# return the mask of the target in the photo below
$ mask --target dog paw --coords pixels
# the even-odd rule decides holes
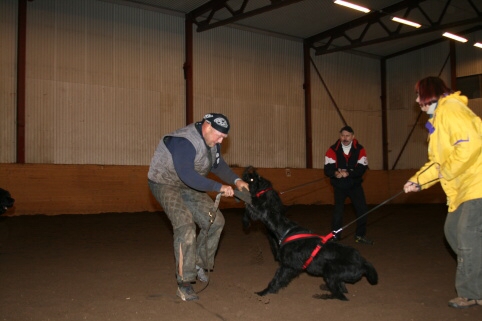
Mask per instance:
[[[322,284],[319,286],[320,290],[325,291],[330,291],[327,286],[326,284]]]
[[[265,290],[257,292],[254,292],[259,296],[266,296],[264,295],[268,294],[268,290],[266,288]]]

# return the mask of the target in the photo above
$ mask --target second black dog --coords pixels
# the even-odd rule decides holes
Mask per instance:
[[[0,189],[0,215],[6,212],[8,208],[12,207],[13,206],[15,201],[11,196],[11,195],[8,191],[1,188]]]
[[[261,296],[271,293],[277,293],[280,289],[285,287],[295,278],[305,271],[309,274],[323,277],[326,286],[320,286],[322,290],[327,290],[331,293],[317,296],[322,299],[331,299],[348,300],[344,294],[348,292],[344,283],[355,283],[365,276],[370,284],[377,284],[378,276],[374,267],[355,248],[335,242],[327,242],[321,237],[289,220],[284,214],[285,210],[278,193],[274,190],[270,181],[260,176],[253,167],[247,167],[243,174],[243,180],[249,184],[249,188],[252,199],[252,204],[248,204],[243,220],[246,226],[248,219],[262,221],[269,233],[270,242],[275,257],[280,264],[272,280],[265,289],[256,293]]]

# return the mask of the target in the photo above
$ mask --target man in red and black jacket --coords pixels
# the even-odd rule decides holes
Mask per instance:
[[[328,149],[325,155],[325,165],[324,169],[325,175],[329,177],[334,190],[334,201],[335,205],[333,214],[332,225],[332,230],[336,231],[342,228],[343,222],[344,203],[347,197],[350,199],[355,209],[358,220],[355,235],[355,241],[359,243],[373,245],[372,241],[366,238],[366,226],[367,220],[366,216],[360,217],[367,212],[367,208],[365,196],[362,184],[362,178],[368,167],[368,163],[365,149],[355,138],[353,129],[349,126],[345,126],[340,131],[340,139]],[[341,231],[336,236],[337,240],[341,238]]]

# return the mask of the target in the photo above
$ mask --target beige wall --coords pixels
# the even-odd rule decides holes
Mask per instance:
[[[8,215],[19,215],[42,214],[50,215],[69,214],[89,214],[115,212],[128,212],[157,211],[162,210],[150,193],[147,183],[147,166],[66,165],[14,164],[0,164],[0,187],[9,190],[16,201],[13,209],[9,210]],[[302,204],[332,204],[333,192],[321,169],[271,169],[261,168],[258,172],[272,182],[276,190],[281,193],[281,197],[285,205]],[[369,170],[366,175],[364,186],[368,203],[374,205],[379,204],[400,192],[403,184],[415,170],[405,170],[387,171]],[[402,194],[393,199],[390,203],[445,203],[445,197],[439,185],[420,193]],[[243,207],[244,203],[223,197],[219,208],[232,208]],[[241,174],[244,168],[234,168],[236,173]],[[290,189],[304,184],[307,184],[295,190]]]
[[[393,167],[400,154],[396,169],[418,168],[427,161],[427,134],[424,124],[428,118],[424,113],[416,124],[419,109],[415,103],[414,83],[422,77],[440,74],[447,80],[450,74],[448,59],[450,52],[449,40],[387,60],[387,142],[382,138],[381,68],[379,59],[343,52],[317,56],[311,51],[311,137],[305,136],[303,42],[224,26],[200,33],[193,32],[193,118],[198,121],[204,113],[216,111],[224,113],[229,117],[232,127],[229,138],[223,142],[223,156],[229,165],[241,167],[251,165],[268,168],[306,168],[306,141],[312,141],[312,162],[314,168],[323,169],[326,149],[335,142],[343,124],[337,109],[354,129],[361,144],[367,149],[370,169],[383,170],[383,144],[387,143],[389,168]],[[25,158],[27,163],[44,164],[86,164],[136,166],[147,166],[162,135],[185,125],[186,107],[186,92],[183,66],[185,61],[185,16],[92,0],[77,1],[43,0],[28,2],[27,16],[25,110]],[[16,88],[17,74],[18,0],[1,0],[0,9],[0,163],[17,163],[17,111]],[[467,44],[456,44],[457,77],[482,73],[482,50]],[[482,113],[482,98],[468,102],[475,112]],[[482,35],[480,31],[471,35],[471,41]]]

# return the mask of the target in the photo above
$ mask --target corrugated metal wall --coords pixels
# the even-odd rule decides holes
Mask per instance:
[[[468,43],[457,47],[457,76],[461,77],[473,75],[478,75],[482,74],[482,49],[477,49],[472,45],[476,42],[482,42],[482,31],[478,31],[468,36]],[[470,99],[469,106],[473,109],[475,113],[482,117],[482,98],[475,99]]]
[[[184,21],[182,17],[94,0],[78,1],[43,0],[28,2],[27,33],[26,159],[28,163],[147,165],[161,136],[185,124],[185,82],[183,77],[184,49]],[[230,118],[233,128],[223,147],[225,159],[232,165],[276,168],[305,166],[305,140],[302,43],[227,27],[223,27],[200,33],[194,33],[194,118],[199,120],[207,112],[216,111],[224,113]],[[343,125],[328,94],[329,91],[346,120],[356,130],[356,136],[367,149],[370,169],[382,169],[382,138],[380,64],[379,60],[345,53],[312,57],[328,88],[324,88],[315,70],[311,66],[312,94],[313,166],[323,168],[325,151],[338,137],[338,131]],[[443,67],[449,53],[448,42],[387,60],[389,161],[393,165],[418,115],[413,88],[416,81],[428,75],[437,75],[442,70],[442,78],[449,79],[448,65]],[[17,2],[13,0],[0,1],[1,34],[0,109],[0,163],[15,162],[15,93]],[[426,161],[426,133],[423,127],[426,118],[423,114],[396,168],[417,168]],[[481,50],[457,45],[458,76],[482,73]],[[482,104],[480,100],[470,102],[471,106]]]
[[[338,107],[344,119],[355,130],[355,137],[366,149],[370,169],[381,169],[383,164],[382,151],[382,128],[380,92],[380,64],[378,60],[351,54],[341,53],[313,57],[313,60],[325,84],[326,88],[312,65],[311,69],[312,89],[313,145],[313,167],[323,169],[326,150],[339,138],[339,131],[345,125],[337,111]]]
[[[16,29],[18,12],[17,11],[17,0],[0,1],[0,37],[1,41],[0,50],[0,163],[11,163],[15,162],[16,154],[16,82],[16,41],[17,33]]]
[[[250,165],[275,168],[288,167],[305,167],[304,125],[303,58],[302,43],[275,38],[230,28],[220,28],[207,32],[195,34],[194,53],[195,114],[199,119],[205,112],[216,111],[224,113],[228,116],[233,127],[225,146],[224,157],[229,164],[243,166]]]
[[[74,1],[46,0],[29,3],[28,9],[27,100],[27,145],[26,161],[31,163],[90,164],[109,164],[130,165],[147,164],[162,133],[168,132],[184,124],[184,83],[182,66],[184,59],[184,19],[143,10],[96,1]]]
[[[477,49],[472,45],[476,42],[482,42],[482,31],[479,30],[467,36],[463,36],[468,38],[468,42],[463,45],[459,45],[457,48],[457,76],[460,77],[472,75],[477,74],[482,74],[482,49]]]
[[[388,134],[389,168],[391,169],[398,159],[395,169],[420,168],[427,160],[427,132],[424,126],[428,118],[424,112],[420,117],[418,123],[415,122],[420,113],[420,107],[415,103],[416,95],[414,88],[417,81],[428,76],[441,76],[450,87],[450,63],[448,59],[450,51],[448,41],[391,59],[387,63],[387,91],[388,119]],[[408,139],[407,144],[401,155],[402,148]],[[413,128],[413,134],[409,135]]]

